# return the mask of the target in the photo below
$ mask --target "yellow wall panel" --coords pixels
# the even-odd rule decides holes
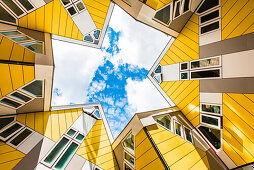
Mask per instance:
[[[49,112],[44,112],[44,121],[43,119],[44,127],[43,125],[44,129],[44,136],[48,137],[50,140],[52,137],[52,126],[51,113]]]
[[[31,12],[31,13],[27,15],[28,19],[28,27],[31,29],[36,30],[36,11],[35,11]]]
[[[208,161],[207,156],[204,156],[201,161],[197,162],[195,165],[190,168],[190,170],[200,170],[203,169],[201,170],[205,169],[209,169],[210,166]]]
[[[17,121],[18,121],[23,124],[25,125],[26,123],[26,115],[28,114],[18,114],[17,117]]]
[[[36,10],[36,30],[41,31],[43,32],[44,30],[44,24],[45,22],[44,15],[45,17],[44,13],[45,15],[44,9],[45,7],[44,6]]]
[[[44,125],[43,123],[44,119],[43,121],[44,117],[44,113],[43,112],[39,112],[35,114],[35,131],[36,131],[41,134],[44,134]]]
[[[0,78],[1,76],[0,81],[0,87],[2,94],[2,96],[4,96],[9,93],[13,91],[11,79],[9,67],[9,64],[1,64],[0,62]]]
[[[18,23],[20,27],[24,27],[27,28],[28,26],[28,16],[27,15],[23,17],[18,20]]]
[[[15,43],[14,44],[13,48],[10,59],[12,61],[23,61],[24,53],[25,48]]]
[[[61,22],[59,24],[59,35],[61,36],[65,36],[66,28],[67,20],[68,12],[67,14],[64,8],[60,8],[60,20]]]
[[[54,1],[53,7],[53,11],[52,24],[52,33],[58,35],[59,35],[59,31],[60,17],[60,8],[62,7],[62,3],[61,5],[60,1]]]
[[[12,41],[7,38],[3,37],[3,38],[0,45],[0,49],[1,53],[0,58],[2,60],[9,60],[11,56],[11,52],[14,44]]]
[[[52,140],[56,142],[60,139],[59,124],[58,115],[57,111],[53,111],[51,112],[52,128]]]
[[[17,89],[22,86],[24,85],[23,74],[23,72],[22,65],[18,65],[10,64],[9,67],[10,65],[11,79],[12,77],[13,90]]]
[[[24,62],[28,62],[35,63],[35,53],[27,49],[25,49],[24,56],[23,62],[24,60]]]
[[[67,130],[66,121],[64,110],[59,110],[58,113],[59,122],[60,136],[62,136],[66,131]]]
[[[66,30],[66,37],[71,38],[72,34],[72,31],[74,23],[71,18],[72,17],[67,17]]]
[[[53,11],[53,1],[44,6],[45,10],[45,17],[44,30],[45,32],[52,33],[52,17],[53,13],[52,15]]]
[[[34,80],[35,76],[35,72],[34,68],[35,70],[34,66],[27,66],[23,65],[24,80],[25,84],[33,80]]]
[[[72,37],[73,39],[77,39],[78,35],[78,31],[79,33],[78,28],[75,24],[74,22],[72,30]]]
[[[31,129],[35,129],[35,114],[33,113],[29,113],[28,115],[27,113],[26,120],[26,126],[30,127]]]

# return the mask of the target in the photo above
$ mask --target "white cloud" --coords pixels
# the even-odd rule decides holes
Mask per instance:
[[[144,81],[136,81],[129,78],[128,80],[127,78],[127,84],[125,87],[127,94],[128,102],[128,106],[125,110],[131,114],[135,114],[135,113],[148,111],[165,108],[170,106],[159,92],[152,84],[148,78],[143,80]]]
[[[78,103],[87,103],[87,89],[94,76],[95,72],[99,66],[103,64],[104,60],[102,59],[104,54],[100,51],[102,50],[82,46],[61,41],[53,40],[53,47],[55,67],[53,86],[54,89],[58,88],[62,95],[58,96],[54,92],[53,94],[52,105],[63,105],[71,103],[69,102]],[[93,84],[97,86],[97,90],[101,90],[104,84]]]
[[[135,20],[128,14],[119,7],[115,5],[112,17],[111,16],[110,26],[116,31],[120,31],[121,33],[118,44],[118,46],[121,50],[119,54],[115,55],[111,60],[116,66],[122,62],[132,64],[141,68],[145,68],[145,69],[149,70],[162,51],[166,45],[170,38],[170,37],[165,34],[139,22]],[[108,44],[108,38],[106,38],[105,44]]]

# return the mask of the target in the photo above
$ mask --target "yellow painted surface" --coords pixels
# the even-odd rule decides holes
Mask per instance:
[[[107,15],[108,9],[110,4],[110,0],[96,1],[98,0],[83,0],[84,4],[86,5],[87,9],[89,12],[95,24],[98,29],[102,29]]]
[[[104,169],[118,169],[118,168],[114,154],[108,137],[107,134],[104,124],[102,120],[97,120],[96,122],[86,137],[84,141],[79,148],[76,153],[86,159]]]
[[[135,169],[152,169],[156,167],[156,169],[164,169],[164,167],[157,154],[149,140],[143,129],[135,136],[135,157],[136,155],[135,164]]]
[[[244,94],[228,93],[224,93],[223,96],[223,149],[235,163],[238,166],[249,163],[254,161],[254,131],[253,127],[254,117],[254,94]]]
[[[0,87],[2,95],[3,96],[4,96],[13,91],[12,85],[10,72],[9,65],[10,64],[4,64],[0,63],[0,71],[1,69],[0,74]]]
[[[24,82],[25,84],[33,80],[34,80],[35,76],[35,67],[33,66],[29,66],[23,65],[23,70],[24,78]]]
[[[56,142],[58,141],[63,134],[63,133],[67,131],[67,130],[81,114],[82,113],[82,109],[67,109],[69,110],[64,110],[48,112],[40,112],[24,114],[18,114],[17,117],[17,121],[27,126],[41,134],[51,139]],[[75,113],[77,116],[74,118],[72,117],[72,113]],[[69,117],[66,116],[68,113]],[[67,125],[67,121],[69,122]]]
[[[168,165],[172,170],[176,170],[180,169],[184,170],[191,169],[198,169],[202,166],[202,169],[210,169],[210,168],[206,155],[206,153],[180,137],[174,134],[168,130],[160,126],[155,124],[156,125],[149,126],[147,127],[148,131],[149,132],[157,147],[163,156]]]
[[[12,41],[5,37],[3,37],[3,38],[0,45],[0,49],[1,53],[0,58],[2,60],[9,60],[11,57],[11,53],[14,43]]]
[[[175,40],[160,62],[160,64],[165,65],[188,61],[198,59],[199,57],[199,35],[198,16],[194,13],[183,29],[176,38]]]
[[[146,3],[147,5],[156,10],[157,10],[173,1],[174,0],[147,0]]]
[[[199,81],[197,80],[190,80],[186,81],[176,81],[164,82],[159,85],[162,89],[176,105],[186,117],[193,125],[195,127],[199,124],[200,120],[199,119]]]
[[[224,3],[221,9],[222,13],[222,22],[221,20],[222,26],[222,40],[223,40],[239,36],[250,33],[252,33],[254,30],[252,27],[254,23],[253,17],[254,19],[254,1],[250,0],[251,1],[245,0],[229,0],[225,2]]]
[[[19,162],[21,160],[22,160],[24,156],[25,158],[25,154],[24,154],[2,142],[0,142],[0,169],[3,170],[9,170],[14,168]]]
[[[14,90],[24,85],[23,75],[22,66],[23,65],[17,65],[11,64],[9,65],[10,67],[11,76],[12,80],[13,88]]]

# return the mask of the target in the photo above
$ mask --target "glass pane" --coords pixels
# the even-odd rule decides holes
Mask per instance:
[[[97,118],[101,118],[98,110],[97,110],[93,113]]]
[[[125,158],[128,162],[134,166],[134,160],[129,154],[125,152]]]
[[[191,78],[209,78],[216,77],[220,77],[220,70],[206,70],[208,71],[203,71],[191,72]]]
[[[213,113],[221,114],[220,113],[220,106],[212,105],[202,104],[202,111]]]
[[[180,136],[182,136],[182,128],[181,124],[177,123],[176,121],[175,124],[175,133],[179,135]]]
[[[17,42],[26,41],[27,40],[31,40],[29,37],[25,36],[23,37],[18,37],[10,38],[13,40]]]
[[[125,170],[132,170],[126,163],[125,165]]]
[[[5,98],[0,101],[0,102],[4,104],[12,107],[17,108],[20,106],[21,106],[21,104],[14,101],[10,100],[6,98]]]
[[[70,0],[62,0],[63,4],[66,5],[70,3]]]
[[[32,133],[32,131],[28,129],[26,129],[22,132],[9,143],[14,144],[12,145],[17,146],[26,138]]]
[[[157,12],[156,13],[154,17],[155,18],[164,23],[168,25],[170,23],[171,19],[171,5],[170,5],[166,7]]]
[[[219,0],[205,0],[205,1],[202,5],[197,12],[197,13],[201,13],[214,7],[218,5],[219,5]]]
[[[44,160],[45,163],[50,164],[52,165],[54,162],[58,157],[63,150],[66,146],[69,141],[69,139],[68,139],[64,137],[63,137],[50,153],[48,155]]]
[[[220,149],[221,145],[220,138],[220,130],[215,129],[206,127],[204,126],[200,126],[199,129],[207,139],[216,149]]]
[[[211,117],[207,117],[209,116],[202,115],[202,122],[216,126],[220,125],[219,124],[218,119]]]
[[[71,158],[75,153],[76,150],[78,146],[79,145],[73,142],[71,144],[61,157],[60,159],[54,167],[57,169],[63,169],[67,163],[68,163]]]
[[[100,30],[98,30],[94,31],[94,34],[93,34],[96,39],[98,39],[100,34]]]
[[[181,70],[185,70],[188,69],[188,63],[182,63],[181,66]]]
[[[10,127],[6,129],[2,132],[0,134],[1,137],[5,138],[11,135],[18,130],[21,129],[22,126],[20,124],[16,123]]]
[[[27,102],[31,100],[32,99],[20,93],[16,92],[10,95],[10,96],[15,98],[16,99],[20,100],[24,102]]]
[[[220,58],[218,57],[216,58],[214,58],[203,60],[191,62],[191,66],[192,70],[194,68],[201,68],[206,67],[219,66],[220,64]]]
[[[31,3],[27,0],[18,0],[26,9],[28,11],[34,8]]]
[[[179,2],[177,2],[176,7],[175,11],[176,9],[175,13],[175,17],[179,16],[180,14],[181,4],[180,0]]]
[[[154,76],[155,80],[159,83],[161,83],[161,74],[155,74]]]
[[[185,130],[186,140],[187,140],[192,143],[192,139],[191,132],[189,129],[185,128]]]
[[[215,22],[211,24],[201,27],[201,34],[212,31],[213,30],[220,28],[219,27],[219,21]]]
[[[41,80],[37,80],[32,83],[21,89],[24,91],[36,97],[42,97],[42,82]]]
[[[11,15],[10,16],[9,12],[7,12],[0,4],[0,20],[6,21],[7,22],[16,23],[16,19]]]
[[[33,51],[37,53],[41,53],[42,55],[43,51],[43,43],[41,42],[36,41],[34,42],[27,43],[25,44],[21,44],[24,46]]]
[[[17,31],[9,31],[7,32],[0,32],[2,34],[6,36],[18,35],[21,34]]]
[[[76,138],[76,140],[79,140],[77,141],[82,142],[83,138],[84,140],[84,135],[80,134],[78,134]]]
[[[73,8],[75,7],[71,7],[67,9],[69,11],[70,15],[73,15],[77,13],[75,9]]]
[[[14,13],[18,16],[22,15],[24,12],[12,1],[14,0],[2,0]]]
[[[181,73],[181,79],[184,79],[182,80],[188,79],[188,73]]]
[[[157,122],[161,125],[167,128],[167,129],[171,130],[171,118],[168,114],[167,116],[156,117],[154,118],[156,122]]]
[[[190,0],[185,0],[184,8],[184,12],[188,11],[189,10],[189,6]]]
[[[161,73],[161,65],[160,65],[156,68],[155,73]]]
[[[84,8],[85,10],[85,8],[82,2],[78,2],[76,5],[79,11],[82,11]]]
[[[213,19],[219,17],[219,10],[217,10],[213,12],[208,14],[201,17],[201,23],[203,23]]]
[[[85,36],[84,39],[86,41],[93,42],[93,39],[91,35],[89,34]]]
[[[129,134],[123,142],[123,146],[134,155],[134,135],[130,134]]]
[[[66,133],[70,136],[73,137],[76,132],[75,130],[71,129]]]
[[[14,117],[10,117],[4,118],[5,117],[1,118],[0,119],[0,129],[4,128],[5,127],[13,121],[14,121]]]

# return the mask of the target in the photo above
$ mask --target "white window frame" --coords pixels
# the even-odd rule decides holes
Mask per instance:
[[[128,163],[131,168],[135,168],[135,157],[131,154],[130,154],[124,150],[123,155],[124,161]],[[129,155],[130,155],[130,158],[131,156],[134,160],[134,165],[133,165],[126,159],[125,158],[125,153]]]
[[[123,163],[123,170],[125,170],[125,164],[130,168],[133,170],[134,170],[136,169],[131,166],[130,165],[128,162],[129,161],[124,160]]]
[[[1,0],[0,1],[2,5],[2,7],[5,7],[5,9],[9,9],[7,11],[12,13],[15,17],[15,18],[19,18],[18,19],[23,17],[23,16],[27,15],[27,12],[23,9],[23,5],[22,7],[14,0],[9,0],[7,1],[11,1],[17,5],[23,13],[24,14],[22,14],[19,16],[16,15],[15,12],[14,12]]]
[[[186,126],[183,125],[184,139],[188,142],[192,144],[194,144],[193,136],[192,131],[191,129],[186,127]],[[190,130],[191,138],[192,142],[188,141],[186,136],[185,129],[186,129]]]
[[[77,10],[74,4],[71,5],[65,8],[70,17],[72,18],[80,13],[78,13],[78,8]],[[73,7],[75,9],[76,13],[72,15],[70,13],[68,10],[70,8]]]
[[[180,68],[179,66],[180,71],[185,72],[190,70],[190,62],[188,61],[186,62],[181,62],[180,64]],[[187,69],[182,70],[181,67],[182,64],[187,64]]]
[[[5,37],[10,38],[8,39],[18,36],[20,36],[25,35],[23,33],[16,29],[11,30],[13,29],[11,29],[7,31],[6,30],[2,31],[0,31],[1,32],[0,34]],[[14,31],[16,31],[20,34],[15,35],[11,35],[7,36],[3,34],[2,35],[3,31],[4,33],[13,32]]]
[[[173,119],[170,115],[171,114],[163,114],[161,115],[157,115],[153,117],[153,118],[156,123],[157,124],[163,128],[173,133],[174,133],[174,127],[173,122],[174,124]],[[161,116],[169,116],[170,118],[171,126],[170,124],[171,130],[158,123],[155,119],[155,118],[159,117],[163,117]]]
[[[179,120],[173,119],[174,125],[173,124],[174,128],[174,133],[178,136],[179,136],[184,139],[183,129],[183,125],[178,121]],[[177,134],[176,131],[175,123],[176,123],[180,124],[181,128],[181,135]]]
[[[131,132],[130,130],[121,142],[122,146],[124,150],[125,151],[131,155],[133,155],[135,157],[135,137],[132,133],[132,130]],[[132,153],[130,152],[132,151],[130,151],[125,147],[123,143],[124,141],[131,133],[134,137],[134,154]]]
[[[65,135],[69,137],[71,139],[75,140],[76,137],[79,132],[77,129],[71,127],[66,131]],[[72,137],[66,133],[70,130],[73,129],[75,131],[76,131],[73,136],[74,137]]]
[[[222,150],[223,150],[223,130],[219,129],[215,129],[218,130],[220,130],[220,142],[221,144],[219,149],[216,149],[210,142],[203,134],[199,129],[200,126],[208,127],[209,128],[213,128],[202,124],[199,124],[196,128],[200,134],[203,138],[216,153]]]
[[[76,3],[75,1],[75,6],[80,14],[82,12],[86,10],[87,10],[85,5],[83,1],[77,1]],[[80,11],[79,10],[77,6],[78,3],[82,3],[84,7],[84,9]]]
[[[218,18],[210,22],[205,23],[207,24],[202,24],[202,26],[199,26],[199,36],[203,36],[214,32],[222,30],[221,29],[221,22],[220,18]],[[202,28],[208,25],[215,23],[215,22],[219,22],[219,28],[215,29],[205,33],[201,33],[201,28]]]
[[[0,105],[10,108],[16,110],[22,107],[25,103],[21,101],[14,98],[10,97],[8,95],[3,97],[0,99],[0,101],[4,99],[7,99],[15,102],[20,104],[20,106],[16,108],[17,107],[13,107],[6,104],[0,102]]]
[[[201,102],[200,105],[200,113],[203,113],[215,116],[222,116],[223,114],[223,105],[221,104],[207,103],[205,103]],[[206,105],[210,105],[219,106],[220,108],[220,113],[219,114],[210,112],[203,111],[202,108],[202,104]]]
[[[4,128],[0,129],[0,133],[2,130],[3,129],[8,126],[14,122],[16,121],[16,116],[2,116],[4,117],[0,117],[0,119],[3,118],[14,117],[14,120],[4,127]]]
[[[215,68],[223,66],[222,65],[222,61],[221,56],[213,56],[215,57],[211,57],[194,60],[191,60],[190,63],[189,67],[190,71],[203,70]],[[219,58],[219,65],[206,67],[192,68],[191,69],[192,62],[201,61],[209,59],[213,59],[214,58]]]
[[[173,20],[179,18],[182,14],[183,9],[182,11],[183,4],[182,6],[182,4],[183,0],[177,0],[179,1],[175,1],[174,9],[173,14]],[[178,3],[180,3],[180,5],[179,16],[175,16],[176,14],[176,8]]]
[[[221,8],[215,8],[212,10],[208,10],[210,11],[203,13],[205,14],[199,15],[199,27],[200,27],[211,22],[212,24],[213,22],[214,21],[220,19],[221,19]],[[215,11],[219,10],[217,11],[219,11],[219,16],[208,21],[201,23],[201,17],[205,16]]]
[[[179,78],[181,81],[190,80],[190,76],[189,71],[184,71],[186,72],[181,71],[179,75],[181,77]],[[183,73],[187,73],[187,79],[182,79],[181,74]]]
[[[8,140],[11,136],[12,138],[13,134],[15,134],[22,130],[23,128],[24,130],[25,125],[24,125],[17,121],[14,121],[2,129],[0,130],[0,134],[1,133],[15,124],[18,124],[22,127],[20,128],[5,138],[4,138],[0,136],[0,138],[3,142],[4,141]]]
[[[198,15],[202,15],[211,11],[215,9],[216,8],[220,7],[221,5],[221,0],[217,0],[219,1],[219,4],[216,6],[201,13],[199,13],[197,12],[203,4],[205,1],[205,0],[199,5],[199,6],[196,11],[195,13]]]
[[[21,35],[13,36],[9,37],[8,35],[8,37],[13,41],[18,44],[26,43],[35,41],[30,37],[26,35],[22,34],[19,34]],[[26,37],[30,38],[27,40],[16,42],[18,41],[13,40],[13,38],[20,38],[21,37]]]
[[[184,11],[184,7],[185,3],[186,0],[182,0],[182,12],[181,10],[182,15],[188,12],[189,11],[190,11],[191,7],[192,0],[189,0],[189,9],[190,10]]]
[[[212,128],[219,129],[220,131],[221,127],[221,117],[209,115],[208,114],[204,114],[200,113],[200,124],[202,124]],[[202,116],[210,117],[211,118],[219,120],[218,121],[218,126],[203,122],[202,120]]]
[[[26,127],[24,128],[11,138],[8,140],[7,144],[14,148],[17,148],[22,144],[30,137],[32,136],[35,131],[28,127]],[[25,138],[16,146],[11,143],[11,141],[24,131],[27,129],[31,131],[33,132],[30,134]]]
[[[17,19],[16,15],[13,14],[10,10],[5,7],[5,4],[4,6],[1,2],[0,5],[0,6],[6,10],[14,19],[15,17],[16,22],[14,23],[3,20],[0,20],[1,22],[6,23],[13,25],[13,24],[18,25],[18,17]]]
[[[26,0],[34,7],[30,10],[28,10],[17,0],[15,0],[18,5],[19,3],[19,6],[23,8],[24,11],[25,9],[26,13],[29,13],[35,10],[36,10],[36,8],[34,4],[29,0]]]
[[[45,46],[43,41],[36,40],[32,39],[31,41],[28,41],[20,43],[20,45],[21,45],[25,48],[29,50],[34,53],[39,54],[44,54],[45,52]],[[38,53],[34,51],[33,51],[25,46],[25,44],[32,43],[33,42],[38,42],[42,43],[42,53]]]
[[[204,69],[192,71],[190,71],[190,80],[199,80],[214,79],[221,79],[222,78],[222,74],[221,67],[217,67],[219,68]],[[220,70],[220,76],[218,77],[214,77],[200,78],[192,78],[191,75],[192,72],[206,71],[210,71],[208,70]]]
[[[100,117],[100,118],[95,115],[94,113],[98,110],[99,114],[101,117],[100,110],[96,108],[95,109],[90,115],[94,115],[93,116],[98,119],[103,119]]]
[[[45,88],[45,84],[44,80],[38,79],[36,79],[32,81],[17,89],[19,91],[20,91],[28,96],[30,96],[34,99],[35,98],[44,98],[44,92],[45,94],[44,90]],[[38,81],[36,80],[42,81],[42,97],[37,97],[32,94],[29,93],[24,90],[21,89],[27,86],[36,81]]]
[[[27,103],[31,102],[34,98],[29,96],[26,94],[20,91],[16,90],[14,91],[8,95],[8,97],[16,100],[26,104]],[[12,96],[11,95],[15,93],[16,93],[16,92],[21,94],[31,99],[27,102],[23,101]]]
[[[174,13],[173,8],[173,1],[168,4],[164,6],[157,10],[156,10],[155,14],[152,19],[161,24],[168,27],[172,21],[173,19],[173,11]],[[169,24],[166,24],[159,20],[160,19],[155,18],[156,13],[161,10],[167,7],[168,6],[171,5],[170,8],[171,8],[170,12],[171,10],[170,20]]]

